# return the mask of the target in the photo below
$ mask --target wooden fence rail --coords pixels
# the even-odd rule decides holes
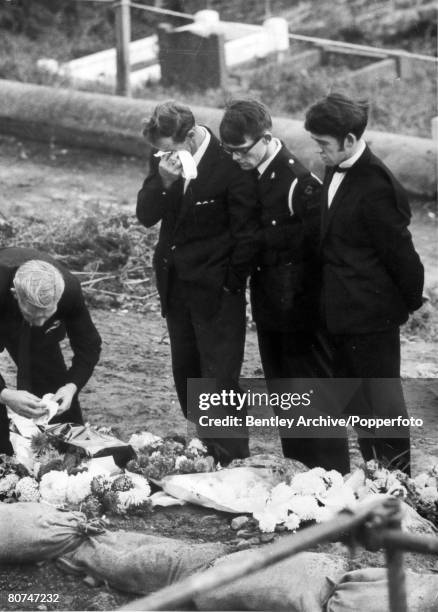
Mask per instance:
[[[355,512],[343,512],[327,523],[315,525],[297,533],[283,538],[275,544],[269,547],[269,556],[263,549],[255,550],[249,559],[226,563],[209,569],[143,598],[136,600],[120,609],[124,611],[131,610],[165,610],[174,609],[192,600],[195,595],[232,582],[239,578],[251,574],[320,543],[345,538],[350,534],[363,543],[371,542],[374,548],[385,547],[387,552],[389,598],[392,612],[407,612],[405,581],[403,562],[403,550],[408,550],[438,554],[438,538],[430,536],[420,536],[402,533],[400,529],[401,521],[401,509],[399,500],[395,498],[379,499],[358,507]]]

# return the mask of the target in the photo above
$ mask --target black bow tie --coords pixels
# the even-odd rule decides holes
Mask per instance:
[[[345,173],[346,172],[351,168],[347,167],[342,167],[338,165],[337,165],[333,167],[332,168],[333,172]]]

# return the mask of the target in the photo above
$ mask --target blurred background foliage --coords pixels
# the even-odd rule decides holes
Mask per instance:
[[[349,63],[341,61],[309,70],[292,70],[293,58],[292,54],[282,65],[258,65],[250,71],[233,70],[226,90],[196,91],[166,90],[158,84],[150,84],[134,94],[139,97],[159,99],[177,97],[192,103],[220,107],[232,96],[249,94],[261,98],[275,114],[301,118],[305,108],[317,98],[335,87],[372,99],[371,128],[430,137],[430,119],[437,114],[436,68],[431,64],[417,63],[413,77],[401,80],[379,80],[371,85],[351,83],[348,78]],[[288,20],[291,32],[371,45],[402,49],[436,55],[436,6],[427,0],[143,0],[136,0],[140,3],[191,14],[206,8],[218,10],[222,19],[259,24],[269,15],[282,15]],[[115,46],[113,3],[72,0],[0,0],[0,78],[68,87],[67,82],[36,70],[36,62],[40,57],[51,58],[61,62]],[[187,21],[132,8],[132,40],[148,36],[155,32],[158,23],[165,21],[178,25]],[[109,93],[113,91],[101,85],[92,86],[92,90]],[[297,52],[310,47],[298,45]]]

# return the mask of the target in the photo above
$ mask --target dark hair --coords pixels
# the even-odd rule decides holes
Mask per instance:
[[[236,99],[230,101],[227,105],[219,128],[221,140],[232,145],[237,145],[242,144],[245,140],[245,136],[249,136],[255,140],[261,138],[266,130],[272,129],[272,120],[269,112],[266,106],[260,102],[254,99]]]
[[[318,135],[327,135],[335,137],[339,141],[343,141],[347,134],[351,133],[355,135],[358,140],[361,137],[366,127],[368,119],[368,112],[369,106],[367,101],[363,100],[353,100],[340,93],[332,93],[316,103],[309,108],[306,114],[304,127],[308,131]]]
[[[155,143],[159,138],[170,137],[177,142],[182,142],[186,137],[188,132],[194,127],[195,123],[194,115],[188,106],[179,103],[173,100],[169,100],[161,104],[157,105],[151,117],[143,122],[143,136],[152,143]]]

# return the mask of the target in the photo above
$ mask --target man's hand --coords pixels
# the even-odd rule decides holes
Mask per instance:
[[[0,393],[0,401],[17,414],[24,417],[29,418],[40,417],[46,413],[46,409],[40,406],[40,398],[27,391],[21,390],[14,390],[6,388]]]
[[[182,171],[182,166],[178,154],[172,151],[171,153],[164,155],[161,158],[158,168],[158,170],[164,186],[167,190],[181,175]]]
[[[77,391],[77,386],[73,383],[67,383],[67,384],[59,388],[54,395],[52,399],[56,402],[60,404],[57,414],[58,415],[63,413],[69,409],[71,405],[74,396]]]

